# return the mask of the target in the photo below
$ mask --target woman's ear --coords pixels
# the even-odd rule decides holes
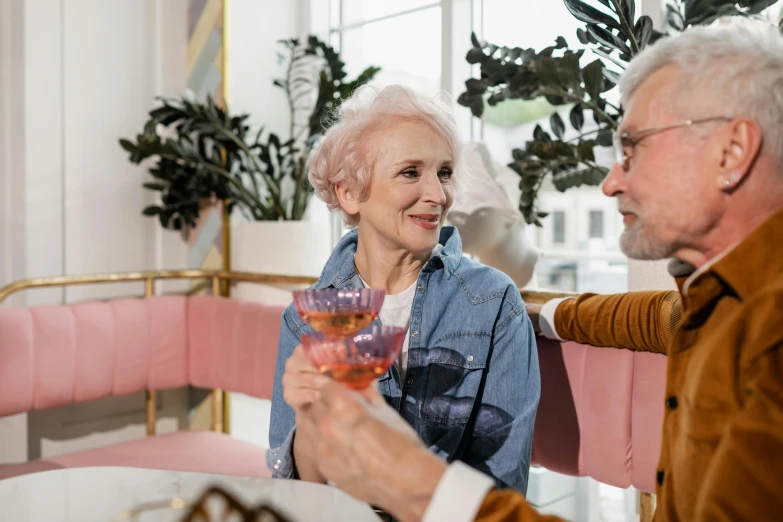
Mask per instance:
[[[359,200],[347,186],[342,184],[335,186],[335,191],[341,207],[346,214],[353,216],[359,213]]]

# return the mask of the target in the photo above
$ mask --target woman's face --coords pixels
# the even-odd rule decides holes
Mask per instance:
[[[374,235],[381,243],[392,249],[402,249],[414,253],[424,253],[432,250],[438,242],[440,230],[454,197],[452,175],[455,159],[447,142],[426,123],[400,120],[378,130],[374,136],[374,145],[378,152],[373,166],[368,200],[354,203],[360,217],[358,228],[360,236]]]

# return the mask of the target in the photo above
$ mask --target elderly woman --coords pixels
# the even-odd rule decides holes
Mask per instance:
[[[401,86],[391,86],[379,91],[368,86],[360,89],[340,106],[336,121],[310,159],[310,180],[318,196],[333,210],[339,210],[352,230],[337,245],[313,288],[380,288],[387,293],[380,315],[381,323],[407,328],[401,360],[378,380],[379,391],[436,454],[449,461],[458,460],[495,478],[498,485],[526,492],[535,415],[540,395],[540,378],[533,330],[516,287],[507,275],[463,256],[458,232],[442,225],[464,175],[460,170],[461,146],[450,106],[440,99],[426,99]],[[309,437],[316,436],[296,424],[316,397],[315,382],[323,378],[304,356],[299,337],[309,328],[291,305],[284,312],[276,368],[267,463],[275,476],[323,482],[311,455]]]

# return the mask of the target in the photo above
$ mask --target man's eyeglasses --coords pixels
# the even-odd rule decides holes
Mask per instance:
[[[633,157],[637,145],[645,138],[654,134],[677,128],[687,127],[698,124],[715,121],[729,121],[733,118],[725,117],[713,117],[695,120],[688,120],[678,123],[670,125],[640,130],[639,131],[614,133],[613,138],[613,145],[616,162],[622,166],[623,170],[628,171],[630,167],[629,162]],[[626,150],[630,151],[627,155]]]

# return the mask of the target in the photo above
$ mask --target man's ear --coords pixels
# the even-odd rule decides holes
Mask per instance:
[[[346,185],[338,185],[334,188],[341,207],[345,213],[352,216],[358,214],[359,210],[359,200]]]
[[[759,123],[749,118],[738,118],[731,122],[725,132],[721,133],[719,138],[721,142],[719,173],[717,182],[720,189],[732,191],[743,181],[750,171],[761,149],[762,143],[762,133]]]

